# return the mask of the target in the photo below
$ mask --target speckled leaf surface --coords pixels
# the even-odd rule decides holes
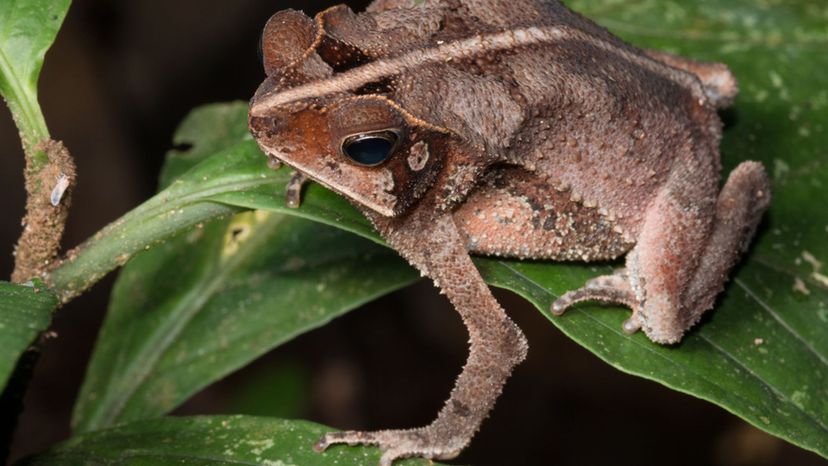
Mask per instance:
[[[56,296],[41,286],[27,286],[4,282],[0,282],[0,393],[3,390],[20,356],[34,341],[39,334],[47,329],[51,321],[52,312],[56,307],[58,303]]]
[[[722,150],[725,173],[745,159],[761,160],[770,171],[774,184],[774,200],[757,238],[713,312],[678,345],[666,347],[653,344],[641,334],[626,336],[619,327],[629,312],[620,308],[582,305],[550,321],[563,332],[618,369],[654,380],[674,389],[714,402],[762,429],[828,457],[828,265],[828,211],[823,204],[828,194],[828,141],[824,126],[828,118],[828,53],[828,7],[815,2],[702,1],[698,2],[581,0],[569,4],[638,46],[660,48],[699,59],[728,62],[739,80],[742,91],[733,108],[722,114],[727,124]],[[270,171],[252,141],[244,140],[190,169],[181,179],[207,178],[213,183],[244,165],[248,183],[241,188],[238,177],[206,194],[192,197],[194,205],[206,201],[237,207],[286,212],[315,220],[375,239],[366,222],[346,202],[314,184],[306,192],[302,208],[288,212],[284,207],[284,186],[288,178],[287,170]],[[584,265],[478,259],[477,264],[489,283],[516,291],[531,300],[544,314],[555,297],[582,284],[587,278],[609,271],[612,264]]]
[[[380,455],[378,449],[335,447],[321,454],[314,451],[312,445],[329,429],[309,422],[242,416],[207,416],[183,418],[166,418],[130,423],[110,429],[79,435],[43,453],[20,461],[16,466],[86,466],[91,465],[110,466],[170,466],[174,465],[211,466],[294,466],[371,465],[378,464]],[[400,466],[409,466],[435,464],[424,460],[411,459],[394,463]]]

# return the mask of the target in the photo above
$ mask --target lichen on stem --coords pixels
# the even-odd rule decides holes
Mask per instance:
[[[71,202],[71,194],[76,178],[75,164],[68,150],[61,141],[46,140],[34,145],[24,145],[26,158],[25,185],[27,195],[26,214],[22,221],[23,230],[15,249],[15,266],[11,277],[13,282],[23,282],[30,279],[44,276],[57,257],[60,251],[60,244]]]

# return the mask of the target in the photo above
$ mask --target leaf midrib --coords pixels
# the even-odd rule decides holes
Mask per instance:
[[[758,303],[760,307],[782,326],[787,331],[792,335],[828,369],[828,360],[820,353],[806,340],[783,319],[778,314],[773,308],[758,297],[758,295],[738,278],[734,278],[734,282],[744,290],[750,298]]]
[[[811,420],[828,434],[828,427],[820,419],[816,418],[804,409],[796,405],[788,396],[773,385],[769,383],[742,361],[723,348],[708,337],[702,333],[699,333],[700,338],[710,345],[747,374],[759,382],[774,394],[777,398],[794,407],[802,413],[804,417]],[[799,445],[807,448],[805,445]]]
[[[206,188],[188,191],[188,194],[178,196],[167,192],[161,192],[149,200],[143,209],[139,207],[123,216],[118,223],[112,225],[112,231],[130,223],[136,217],[142,219],[142,222],[151,217],[159,217],[187,206],[202,202],[209,201],[212,196],[234,192],[244,191],[265,184],[272,184],[277,177],[269,176],[260,174],[250,176],[241,176],[214,184],[209,184]],[[182,180],[180,182],[195,185],[199,185],[196,181]],[[161,204],[156,207],[156,203]]]
[[[828,292],[828,286],[814,279],[810,273],[807,274],[803,277],[794,270],[792,268],[776,264],[768,260],[760,254],[757,253],[751,256],[751,260],[779,273],[786,274],[794,278],[799,278],[806,283],[824,291]]]

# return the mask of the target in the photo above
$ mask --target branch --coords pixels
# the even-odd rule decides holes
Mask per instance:
[[[76,172],[74,161],[65,146],[60,141],[46,140],[33,146],[24,145],[26,159],[25,184],[27,193],[26,214],[22,222],[23,229],[15,250],[15,266],[12,276],[12,281],[23,282],[32,278],[44,276],[59,253],[61,241],[71,201],[71,191],[75,184]]]

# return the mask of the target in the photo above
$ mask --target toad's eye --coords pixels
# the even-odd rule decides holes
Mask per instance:
[[[399,138],[397,131],[387,130],[369,133],[363,133],[351,136],[345,139],[341,147],[342,153],[360,165],[369,166],[379,165],[390,157],[396,148]]]

